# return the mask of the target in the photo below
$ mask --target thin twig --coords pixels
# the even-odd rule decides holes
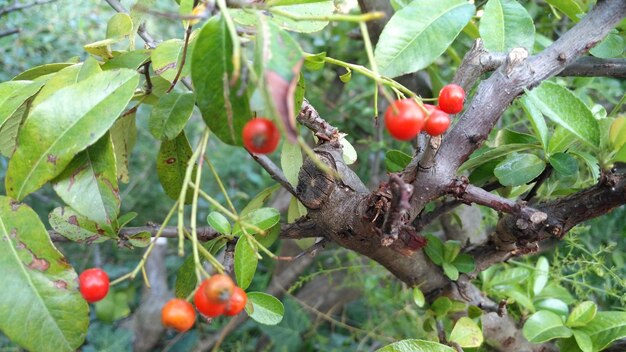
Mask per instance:
[[[189,40],[192,32],[192,24],[189,24],[186,30],[181,61],[176,74],[170,86],[166,92],[167,93],[171,92],[174,88],[181,74],[186,61],[187,52],[189,44]]]
[[[281,169],[270,159],[265,155],[253,153],[248,151],[255,161],[263,167],[267,171],[269,175],[291,194],[297,198],[297,193],[293,187],[286,178],[283,173]]]
[[[36,0],[30,3],[22,4],[21,4],[17,1],[15,1],[13,5],[5,7],[3,7],[0,11],[0,17],[7,15],[12,12],[19,11],[38,5],[41,5],[51,3],[57,1],[55,0]]]

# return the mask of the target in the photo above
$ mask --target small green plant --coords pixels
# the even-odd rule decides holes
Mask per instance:
[[[463,253],[461,253],[461,245],[459,241],[449,240],[444,243],[438,238],[433,235],[426,235],[428,243],[424,249],[424,251],[433,263],[442,267],[445,275],[451,279],[456,281],[459,277],[459,273],[468,273],[475,270],[475,262],[471,255]]]

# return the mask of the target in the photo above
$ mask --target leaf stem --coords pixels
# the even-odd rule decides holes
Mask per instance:
[[[315,15],[298,15],[285,11],[270,7],[268,11],[275,15],[282,16],[291,19],[295,21],[336,21],[351,22],[362,23],[375,20],[381,19],[385,17],[385,13],[380,11],[371,12],[363,14],[357,15],[342,14],[322,15],[321,16]]]

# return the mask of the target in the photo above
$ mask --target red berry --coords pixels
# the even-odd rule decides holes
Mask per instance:
[[[235,287],[235,288],[231,297],[225,308],[224,315],[229,316],[233,316],[238,314],[244,309],[247,302],[247,296],[244,290],[239,287]]]
[[[443,134],[447,130],[449,126],[451,121],[449,115],[437,108],[433,107],[432,108],[427,107],[430,114],[424,126],[424,131],[432,136],[437,136]]]
[[[163,326],[172,328],[180,332],[184,332],[190,329],[194,325],[196,316],[193,306],[185,300],[181,299],[171,299],[163,306],[161,313]]]
[[[399,140],[407,141],[416,137],[422,129],[425,121],[425,112],[413,99],[405,99],[396,101],[386,109],[385,116],[385,125],[391,136]]]
[[[458,85],[454,84],[448,84],[442,88],[439,94],[439,108],[443,111],[449,114],[454,114],[458,113],[463,110],[463,106],[465,98],[465,93],[462,87]]]
[[[91,268],[81,273],[79,277],[79,288],[82,295],[87,302],[92,303],[102,300],[107,294],[109,290],[109,279],[107,274],[102,269],[96,268]]]
[[[214,303],[223,304],[228,302],[236,286],[232,279],[228,275],[222,274],[216,274],[209,278],[210,279],[205,280],[206,284],[204,291],[204,293],[209,301]]]
[[[209,301],[205,293],[206,287],[208,283],[208,280],[204,280],[198,288],[194,296],[194,303],[199,312],[204,315],[208,317],[213,318],[219,316],[223,314],[227,303],[217,303]]]
[[[276,148],[280,139],[280,132],[272,121],[264,118],[256,118],[247,122],[243,129],[243,144],[250,152],[254,153],[267,154],[273,152]]]

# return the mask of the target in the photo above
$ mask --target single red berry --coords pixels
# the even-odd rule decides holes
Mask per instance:
[[[247,296],[244,290],[239,287],[235,287],[235,288],[231,297],[225,308],[224,315],[229,316],[233,316],[238,314],[244,309],[247,302]]]
[[[91,268],[81,273],[79,277],[79,288],[82,295],[87,302],[92,303],[102,300],[107,294],[109,290],[109,277],[102,269],[96,268]]]
[[[224,304],[228,302],[236,286],[232,279],[228,275],[222,274],[216,274],[205,280],[206,284],[204,289],[204,293],[209,301],[213,303],[220,304]]]
[[[256,118],[247,122],[243,129],[243,143],[246,149],[253,153],[267,154],[273,152],[276,148],[280,139],[280,132],[272,121],[264,118]]]
[[[404,99],[396,101],[386,109],[385,116],[385,125],[391,136],[399,140],[407,141],[416,137],[422,129],[425,121],[425,112],[413,99]]]
[[[454,114],[458,113],[462,111],[465,98],[465,93],[462,87],[458,85],[454,84],[448,84],[441,89],[438,100],[439,102],[439,108],[443,111],[449,114]]]
[[[430,114],[424,126],[424,131],[432,136],[437,136],[443,134],[448,128],[451,122],[449,115],[437,108],[432,109],[428,109]]]
[[[213,318],[219,316],[223,314],[227,303],[216,303],[209,301],[205,293],[206,287],[208,283],[208,280],[204,280],[198,288],[194,296],[194,303],[199,312],[204,315],[208,317]]]
[[[186,300],[176,298],[168,301],[163,307],[161,312],[162,324],[166,327],[172,328],[180,332],[184,332],[190,329],[194,325],[196,316],[193,306]]]

